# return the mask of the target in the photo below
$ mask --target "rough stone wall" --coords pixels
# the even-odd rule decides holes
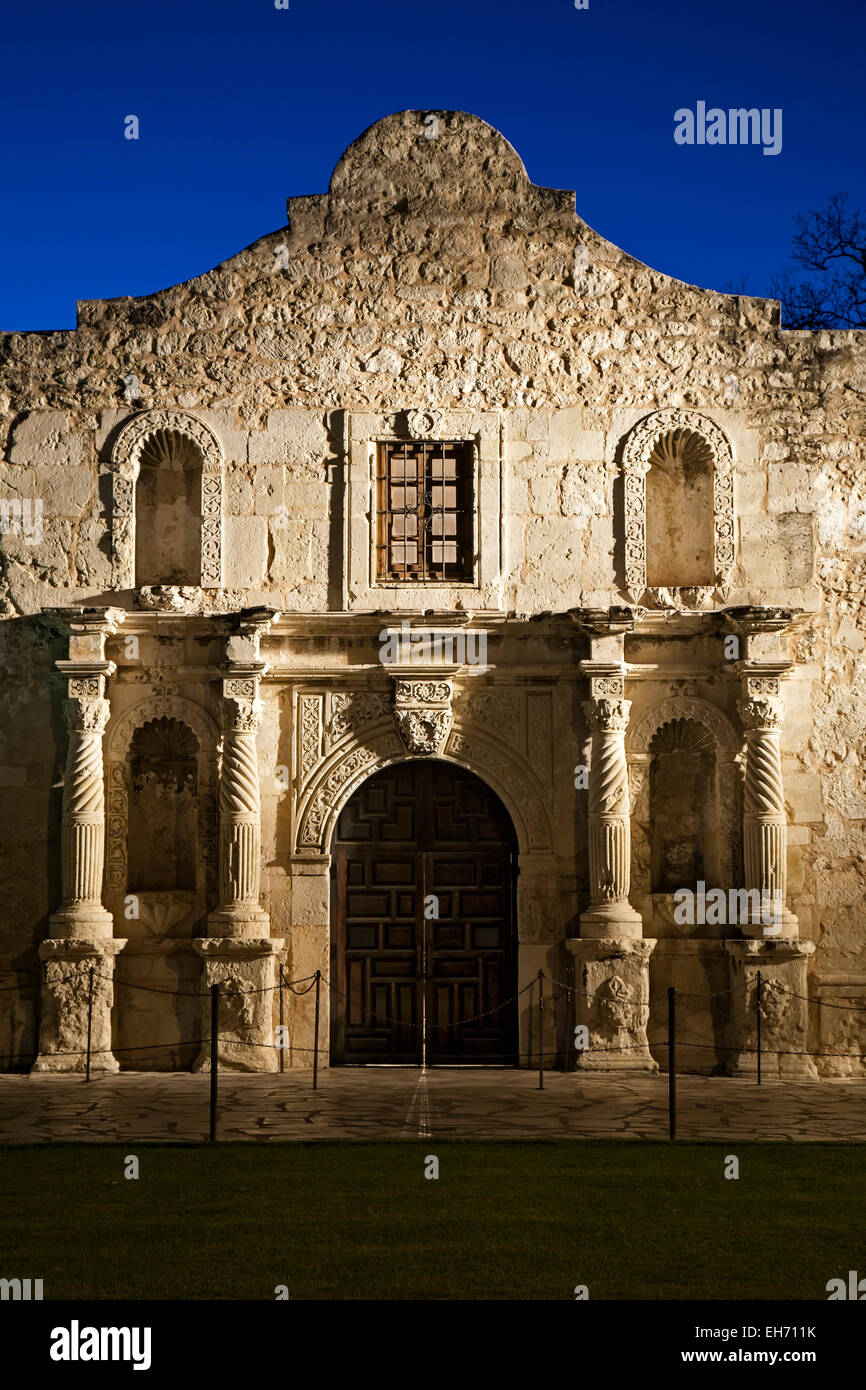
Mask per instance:
[[[42,539],[2,535],[2,574],[5,755],[2,768],[7,912],[0,984],[33,965],[33,947],[56,900],[57,825],[63,740],[51,662],[62,652],[35,616],[42,607],[88,601],[133,602],[112,592],[109,459],[118,428],[139,409],[182,407],[213,427],[225,452],[223,589],[199,596],[203,613],[259,604],[313,614],[343,606],[342,513],[347,413],[449,410],[498,413],[505,522],[497,607],[525,614],[623,602],[621,518],[617,501],[623,441],[633,424],[655,409],[677,406],[701,412],[723,428],[734,448],[737,562],[727,602],[802,607],[809,615],[791,646],[798,669],[784,690],[788,712],[783,737],[792,903],[804,934],[820,943],[812,971],[866,973],[866,699],[866,464],[863,457],[866,356],[862,334],[785,332],[775,303],[701,290],[654,272],[599,236],[575,215],[573,193],[535,187],[505,139],[473,116],[439,111],[437,138],[428,139],[430,113],[404,112],[377,123],[345,152],[324,195],[289,199],[289,223],[203,276],[144,298],[81,302],[76,331],[0,335],[0,499],[42,500]],[[393,595],[372,606],[424,609],[430,601]],[[139,400],[123,399],[129,377],[138,382]],[[5,1039],[28,1025],[7,1017]]]

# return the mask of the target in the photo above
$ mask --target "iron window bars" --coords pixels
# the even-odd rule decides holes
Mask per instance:
[[[377,451],[377,579],[386,581],[410,583],[471,581],[473,564],[472,445],[469,441],[401,442],[380,442]]]

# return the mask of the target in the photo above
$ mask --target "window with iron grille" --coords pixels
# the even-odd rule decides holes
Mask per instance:
[[[442,581],[464,582],[473,580],[473,452],[471,442],[412,442],[379,444],[377,458],[377,579],[385,581],[415,583]]]

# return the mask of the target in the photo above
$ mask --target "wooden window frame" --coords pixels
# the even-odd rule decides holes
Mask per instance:
[[[377,440],[375,444],[375,469],[374,488],[375,510],[374,563],[375,583],[411,588],[474,583],[476,566],[475,543],[476,475],[475,445],[471,439]],[[443,499],[439,512],[442,518],[442,534],[438,537],[424,525],[434,520],[437,511],[430,497],[436,482],[433,472],[437,459],[447,458],[449,454],[455,459],[456,506],[446,509]],[[405,481],[405,465],[412,454],[415,469],[420,464],[423,492],[428,494],[427,500],[417,500],[414,507],[396,511],[391,504],[391,489],[400,485],[400,480],[394,481],[394,465],[399,466],[401,451],[404,463],[404,488],[412,483]],[[410,563],[404,556],[402,567],[391,559],[395,539],[392,528],[396,516],[408,517],[414,513],[418,518],[416,560]],[[455,562],[434,561],[430,553],[436,544],[447,545],[445,516],[456,516],[454,539],[458,558]]]

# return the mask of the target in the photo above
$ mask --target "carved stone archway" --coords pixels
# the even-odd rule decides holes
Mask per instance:
[[[217,879],[218,793],[217,748],[219,734],[216,724],[200,706],[183,697],[162,695],[146,699],[123,713],[109,728],[106,740],[107,790],[106,865],[106,895],[110,905],[116,908],[127,889],[127,849],[129,790],[129,748],[135,730],[155,719],[170,718],[185,723],[192,731],[198,743],[197,761],[199,798],[197,891],[204,902],[208,894],[215,891]]]
[[[646,541],[646,477],[654,448],[660,439],[676,429],[699,435],[706,444],[712,456],[713,478],[713,563],[715,590],[723,598],[729,590],[735,559],[734,536],[733,455],[729,439],[715,422],[696,411],[677,408],[669,408],[654,412],[634,426],[627,438],[623,449],[625,548],[625,588],[630,599],[637,604],[647,590]]]
[[[553,832],[543,790],[530,770],[524,767],[511,749],[475,732],[467,732],[455,725],[438,757],[459,765],[476,774],[500,797],[514,824],[521,855],[543,855],[553,853]],[[323,761],[305,792],[297,809],[296,853],[326,854],[341,810],[357,787],[373,773],[410,757],[402,740],[392,727],[378,732],[371,730],[366,740],[349,749],[337,748]]]
[[[201,489],[201,587],[218,589],[222,583],[222,529],[223,449],[218,437],[210,427],[189,412],[172,409],[143,411],[130,419],[118,433],[111,452],[112,488],[111,523],[113,586],[117,589],[135,588],[135,486],[138,475],[141,450],[147,440],[160,431],[180,434],[192,442],[200,454],[202,462]]]

